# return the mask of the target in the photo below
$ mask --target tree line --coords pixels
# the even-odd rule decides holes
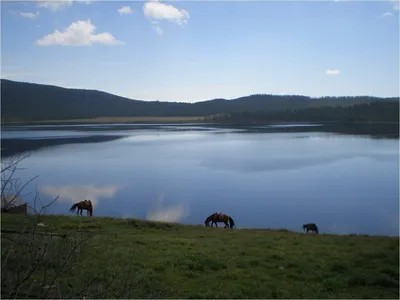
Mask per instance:
[[[336,106],[305,108],[271,112],[272,111],[258,111],[252,112],[248,111],[229,113],[218,114],[214,116],[208,117],[208,120],[218,122],[241,123],[289,122],[392,122],[399,123],[399,101],[386,101],[382,100],[369,103],[358,104],[346,107]]]
[[[364,96],[356,97],[329,97],[315,98],[293,95],[284,95],[256,94],[229,100],[223,99],[215,99],[193,103],[150,101],[134,100],[95,90],[70,89],[54,86],[13,81],[1,79],[1,110],[2,122],[13,121],[34,121],[57,120],[87,119],[101,117],[163,117],[204,116],[228,114],[235,119],[265,119],[268,113],[268,119],[279,119],[288,118],[292,119],[305,118],[304,113],[299,110],[311,108],[346,107],[361,104],[380,102],[398,102],[400,98],[381,98]],[[324,109],[308,111],[306,119],[318,119],[321,113],[329,115],[331,113],[339,115],[343,112],[340,110],[327,113]],[[295,115],[286,111],[296,111]],[[245,115],[252,112],[251,117]]]

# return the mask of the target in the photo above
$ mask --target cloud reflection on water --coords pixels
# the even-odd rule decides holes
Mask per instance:
[[[118,191],[123,186],[117,185],[96,186],[92,185],[65,185],[59,186],[49,185],[39,186],[39,191],[51,197],[59,197],[58,202],[69,202],[74,203],[86,199],[90,199],[94,205],[95,205],[100,198],[106,199],[109,198],[113,198]]]
[[[160,193],[157,201],[156,208],[151,209],[148,213],[146,219],[151,221],[174,222],[179,222],[184,218],[188,216],[189,212],[187,205],[182,204],[167,206],[169,207],[162,207],[162,203],[165,197],[164,193]]]

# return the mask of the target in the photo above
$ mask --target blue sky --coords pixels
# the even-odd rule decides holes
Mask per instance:
[[[386,97],[399,95],[399,1],[347,1],[341,0],[307,1],[86,1],[31,1],[26,2],[1,1],[1,77],[12,80],[100,90],[138,100],[183,101],[191,102],[217,98],[229,99],[256,93],[277,94],[297,94],[311,96],[369,95]]]

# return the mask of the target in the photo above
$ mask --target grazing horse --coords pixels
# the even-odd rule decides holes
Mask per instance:
[[[87,214],[91,213],[90,214],[91,217],[93,213],[93,206],[91,200],[86,200],[86,199],[83,201],[81,201],[74,204],[73,205],[69,210],[73,212],[77,207],[77,216],[80,211],[80,215],[82,216],[82,212],[83,210],[87,210]]]
[[[234,228],[232,227],[236,225],[235,224],[233,220],[230,216],[220,213],[215,213],[211,215],[205,220],[205,226],[208,227],[209,225],[210,220],[212,222],[210,227],[213,227],[214,222],[215,224],[215,226],[218,227],[217,224],[217,222],[223,222],[225,223],[225,227],[223,228],[231,227],[229,228]],[[228,222],[229,220],[229,224],[228,226]]]
[[[307,223],[309,224],[305,224],[302,226],[304,231],[306,230],[308,234],[309,231],[314,232],[317,234],[319,233],[317,225],[313,223]]]

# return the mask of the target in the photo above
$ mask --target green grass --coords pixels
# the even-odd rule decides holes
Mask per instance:
[[[75,259],[69,263],[70,270],[61,273],[56,283],[58,295],[65,297],[82,289],[86,284],[93,283],[79,295],[83,297],[120,298],[342,298],[399,298],[399,239],[393,237],[320,235],[297,233],[287,231],[228,229],[141,221],[132,219],[120,219],[93,217],[42,216],[41,221],[51,227],[40,230],[59,233],[71,233],[71,238],[46,238],[53,244],[67,244],[66,240],[76,240],[84,234],[79,230],[88,230],[94,235],[85,247],[81,248]],[[32,217],[2,214],[2,230],[20,230],[32,223]],[[28,280],[20,292],[37,295],[40,289],[39,278],[43,277],[43,268],[39,270]],[[23,236],[2,233],[2,262],[13,245],[4,236]],[[23,247],[11,255],[10,261],[21,264],[25,261]],[[45,264],[56,269],[64,253],[49,258]],[[2,270],[2,274],[11,270]]]

